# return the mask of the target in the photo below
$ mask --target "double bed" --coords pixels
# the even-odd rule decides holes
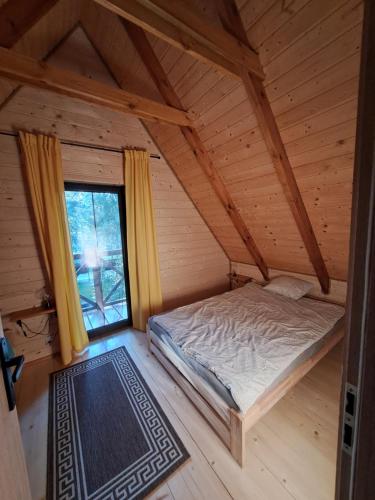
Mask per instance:
[[[180,386],[219,435],[241,467],[245,459],[245,432],[267,411],[321,359],[343,336],[343,326],[344,308],[338,305],[306,297],[295,300],[267,290],[251,282],[243,287],[149,318],[148,333],[150,349]]]

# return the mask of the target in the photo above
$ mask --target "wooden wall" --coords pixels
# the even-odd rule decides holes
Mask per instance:
[[[311,291],[308,295],[312,297],[338,304],[345,305],[347,292],[347,284],[345,281],[335,280],[331,280],[330,293],[327,295],[322,292],[318,279],[314,276],[308,275],[301,273],[297,273],[290,271],[286,273],[279,269],[270,268],[269,271],[270,279],[283,275],[293,276],[299,279],[306,280],[313,284],[313,287]],[[254,265],[235,262],[231,262],[231,272],[234,275],[238,275],[240,280],[244,277],[251,277],[254,281],[263,285],[266,283],[258,268]]]
[[[258,51],[266,74],[265,85],[301,192],[331,278],[344,282],[347,275],[355,127],[357,107],[359,58],[363,9],[362,0],[236,0],[252,46]],[[165,235],[166,243],[160,243],[161,257],[168,265],[163,276],[165,288],[171,290],[168,301],[174,306],[172,297],[179,296],[180,282],[188,296],[221,286],[228,260],[216,242],[215,237],[231,262],[250,265],[254,262],[177,127],[148,123],[147,130],[135,119],[46,92],[23,87],[0,111],[0,130],[19,128],[38,129],[67,139],[102,145],[147,147],[151,151],[161,151],[165,160],[154,166],[155,202],[157,206],[159,240]],[[268,266],[272,269],[314,275],[313,270],[270,158],[242,84],[226,76],[150,35],[147,35],[182,103],[198,126],[200,136],[255,240]],[[49,56],[49,62],[112,85],[118,83],[128,90],[162,102],[161,97],[139,58],[120,21],[115,15],[90,0],[60,0],[48,16],[40,21],[17,45],[16,50],[40,58]],[[3,208],[1,241],[13,248],[18,247],[7,239],[7,230],[14,231],[12,242],[27,241],[33,246],[32,237],[20,181],[3,178],[1,189]],[[93,160],[81,159],[71,150],[64,164],[74,177],[87,166],[87,174],[109,182],[120,168],[115,156],[85,152]],[[2,260],[3,272],[16,273],[17,277],[8,276],[10,289],[17,289],[17,280],[23,280],[17,266],[35,265],[36,257],[32,252],[9,265]],[[20,176],[18,159],[5,149],[11,147],[12,139],[4,139],[1,168],[5,176]],[[210,23],[220,24],[214,0],[193,1]],[[0,80],[0,103],[15,87],[13,82]],[[78,22],[82,24],[62,43],[58,43]],[[35,280],[41,282],[41,269],[33,268]],[[170,171],[166,161],[173,169],[183,188]],[[15,191],[9,199],[7,186]],[[31,284],[22,293],[28,295]],[[87,35],[96,49],[88,42]]]
[[[346,281],[349,241],[352,179],[361,34],[362,0],[236,0],[251,44],[259,53],[266,75],[265,86],[293,167],[294,172],[331,278]],[[226,76],[150,35],[147,35],[184,106],[198,124],[200,136],[248,226],[269,267],[314,274],[312,267],[281,187],[242,84]],[[232,261],[252,263],[251,259],[207,182],[185,141],[174,130],[152,124],[150,128],[165,156],[174,167],[192,198],[218,238]],[[156,99],[160,97],[150,81],[118,19],[97,5],[87,2],[81,15],[83,25],[116,75],[130,88]],[[209,22],[219,23],[213,0],[195,1]],[[118,64],[123,57],[127,64]]]
[[[229,261],[163,157],[151,160],[153,194],[161,272],[162,290],[165,308],[181,305],[228,289]],[[0,308],[3,313],[29,307],[39,303],[45,282],[34,233],[16,139],[8,136],[0,135]],[[20,128],[57,134],[62,139],[118,147],[123,146],[146,147],[150,152],[159,154],[159,151],[140,122],[136,118],[127,116],[65,97],[23,86],[0,112],[0,131],[10,131]],[[82,147],[62,145],[64,176],[66,180],[115,184],[124,184],[121,154]],[[88,42],[81,29],[77,29],[55,53],[51,59],[53,63],[96,78],[109,84],[115,84]],[[12,328],[11,338],[18,351],[26,354],[29,360],[48,354],[51,350],[47,337],[38,336],[30,340],[26,339]],[[29,322],[36,330],[45,320],[44,316]],[[70,57],[76,53],[78,43],[81,57]],[[12,327],[5,322],[5,327]]]

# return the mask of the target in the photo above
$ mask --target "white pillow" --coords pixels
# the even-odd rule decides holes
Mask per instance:
[[[288,276],[279,276],[272,279],[270,283],[264,287],[265,290],[279,294],[290,298],[295,300],[299,299],[311,291],[314,285],[312,283],[294,277]]]

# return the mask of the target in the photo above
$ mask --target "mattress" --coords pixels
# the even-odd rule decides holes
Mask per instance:
[[[162,343],[163,343],[172,349],[183,362],[188,366],[208,384],[226,403],[230,407],[239,411],[239,408],[233,398],[229,389],[218,379],[216,375],[193,358],[185,355],[181,348],[174,343],[170,335],[162,327],[158,325],[157,321],[153,317],[149,319],[149,326]]]
[[[150,318],[149,325],[153,332],[178,355],[180,359],[206,381],[229,406],[243,413],[259,399],[285,378],[300,364],[317,352],[343,324],[344,308],[333,304],[307,298],[296,301],[268,291],[252,283],[232,291]]]

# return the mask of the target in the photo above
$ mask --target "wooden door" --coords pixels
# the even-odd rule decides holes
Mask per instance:
[[[10,412],[8,406],[8,402],[4,385],[3,377],[0,370],[0,470],[0,498],[5,500],[31,500],[31,496],[28,476],[25,461],[17,412],[16,408]],[[0,316],[0,337],[3,337],[3,331]]]
[[[364,19],[360,84],[354,179],[351,238],[351,250],[347,307],[347,329],[346,356],[344,366],[341,414],[341,428],[338,452],[338,460],[336,490],[336,500],[369,500],[375,498],[375,485],[374,481],[375,469],[375,278],[375,27],[375,0],[366,0]]]

